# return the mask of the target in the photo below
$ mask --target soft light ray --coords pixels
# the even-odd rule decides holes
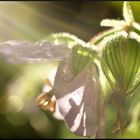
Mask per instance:
[[[10,36],[11,37],[14,39],[22,39],[27,38],[32,39],[39,38],[42,33],[36,30],[34,22],[36,21],[35,16],[30,6],[30,10],[25,4],[17,2],[18,3],[14,2],[15,3],[0,3],[0,29],[2,29],[1,36],[2,39],[7,39],[8,36],[11,40]]]
[[[35,17],[38,17],[38,20],[42,22],[40,22],[41,25],[43,21],[46,25],[46,28],[49,28],[53,30],[55,27],[55,30],[58,30],[62,32],[62,31],[65,32],[63,31],[70,32],[74,32],[80,34],[81,34],[85,33],[84,29],[84,25],[82,28],[83,28],[81,31],[81,28],[78,28],[82,25],[81,24],[77,24],[73,22],[75,21],[66,22],[66,19],[61,17],[56,17],[58,16],[56,12],[58,8],[60,11],[64,11],[64,13],[72,13],[72,8],[71,11],[61,6],[51,5],[51,3],[48,3],[48,6],[45,8],[49,9],[46,11],[48,11],[47,15],[40,13],[36,9],[32,9],[33,13],[37,16]],[[52,12],[54,11],[51,9],[56,9],[56,11]],[[82,22],[84,21],[79,21]],[[52,32],[54,31],[49,31]],[[53,14],[53,16],[51,15]]]

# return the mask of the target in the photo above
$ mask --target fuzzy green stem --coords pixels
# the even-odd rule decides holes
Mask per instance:
[[[96,45],[101,42],[104,38],[117,32],[122,31],[122,29],[113,29],[115,28],[108,30],[109,31],[105,31],[101,33],[100,33],[94,37],[94,38],[89,41],[90,44],[92,45],[92,44]]]

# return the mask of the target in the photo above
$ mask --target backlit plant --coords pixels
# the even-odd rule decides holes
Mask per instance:
[[[140,25],[135,21],[129,2],[124,2],[123,7],[123,14],[124,20],[107,19],[101,20],[101,26],[112,27],[108,30],[100,33],[94,36],[90,41],[86,42],[71,34],[67,33],[53,33],[43,40],[36,43],[16,41],[9,41],[0,43],[0,55],[8,62],[13,63],[46,61],[57,60],[58,66],[54,72],[53,70],[53,77],[46,77],[43,93],[38,96],[37,101],[37,105],[42,109],[46,111],[51,111],[54,117],[61,120],[64,120],[66,124],[71,131],[79,136],[83,136],[99,138],[104,138],[106,129],[108,115],[107,111],[112,105],[116,113],[116,119],[113,127],[110,128],[110,133],[119,134],[123,134],[127,125],[125,113],[125,104],[131,97],[135,96],[135,91],[140,83],[140,38],[139,34],[140,30]]]

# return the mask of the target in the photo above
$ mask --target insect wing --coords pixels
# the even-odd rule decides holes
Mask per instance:
[[[10,40],[12,41],[8,41],[0,43],[0,57],[7,61],[7,62],[12,63],[20,63],[24,62],[29,63],[40,62],[45,61],[49,59],[56,60],[60,60],[68,56],[70,51],[70,50],[67,46],[57,45],[56,45],[52,42],[44,41],[46,42],[40,43],[34,43],[27,41],[22,41]]]

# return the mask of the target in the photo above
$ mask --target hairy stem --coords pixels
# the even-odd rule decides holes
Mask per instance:
[[[100,33],[98,34],[89,41],[90,44],[92,44],[96,45],[101,42],[104,38],[117,32],[122,31],[122,29],[113,29],[115,28],[108,30]]]

